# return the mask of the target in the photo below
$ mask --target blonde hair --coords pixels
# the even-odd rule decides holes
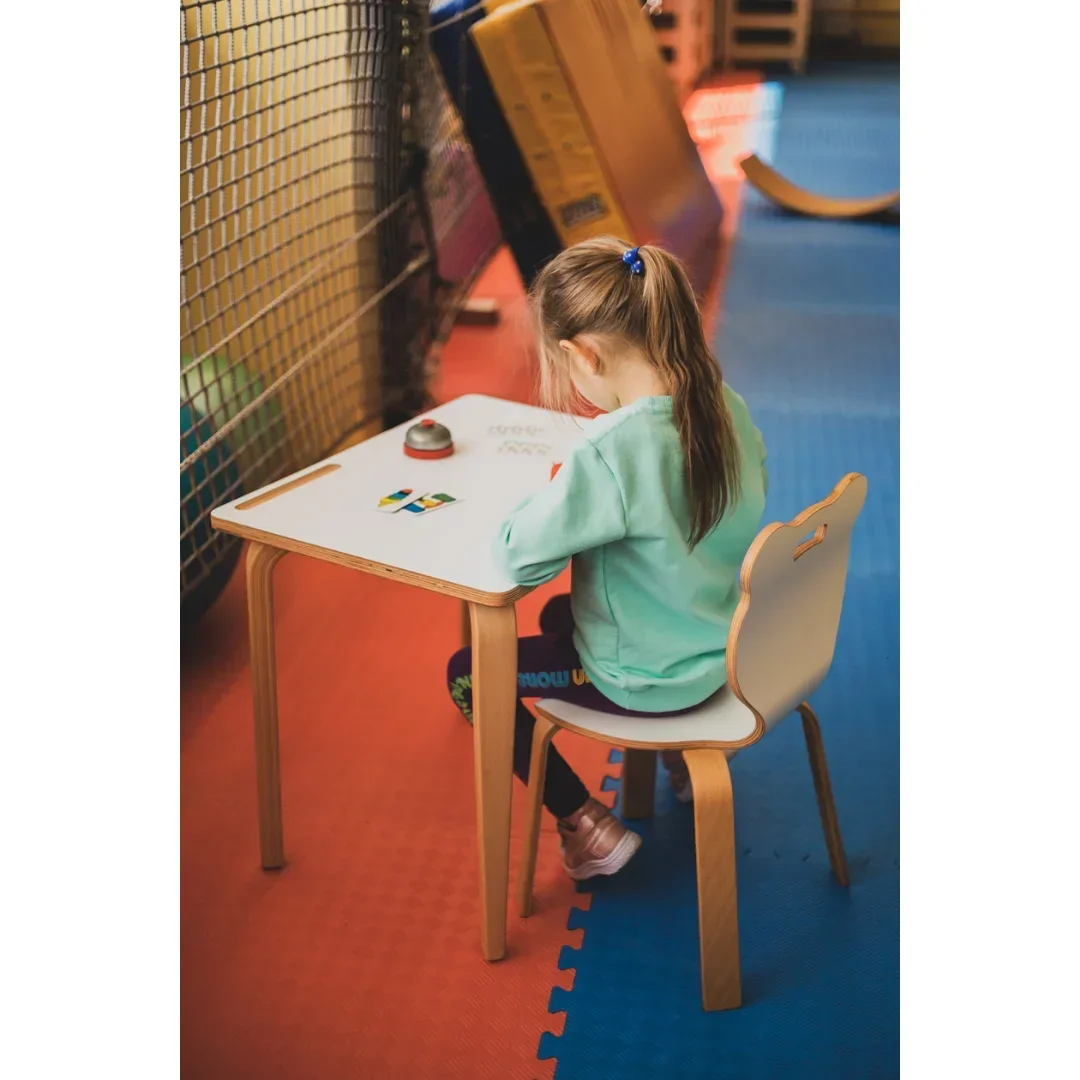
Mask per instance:
[[[731,416],[724,400],[722,370],[706,343],[700,310],[684,268],[674,256],[658,247],[642,246],[638,249],[643,273],[632,273],[622,258],[630,245],[611,236],[591,239],[564,250],[541,271],[532,287],[531,298],[538,331],[540,362],[540,398],[545,407],[571,412],[577,399],[565,354],[558,344],[587,334],[638,348],[670,387],[674,418],[684,455],[691,511],[690,545],[691,549],[713,530],[740,492],[740,454]]]

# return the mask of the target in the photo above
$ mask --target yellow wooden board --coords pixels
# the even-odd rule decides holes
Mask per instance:
[[[594,236],[613,235],[633,239],[574,98],[536,4],[488,0],[500,9],[475,25],[471,33],[502,110],[529,169],[540,198],[565,247]]]
[[[751,155],[740,163],[745,176],[755,188],[772,201],[793,212],[807,216],[830,218],[854,218],[873,217],[899,206],[900,190],[865,198],[837,198],[815,194],[792,183],[755,155]]]

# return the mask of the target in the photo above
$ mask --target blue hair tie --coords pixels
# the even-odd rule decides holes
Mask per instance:
[[[634,247],[624,252],[622,256],[622,261],[629,269],[631,273],[640,276],[644,276],[644,264],[640,256],[638,247]]]

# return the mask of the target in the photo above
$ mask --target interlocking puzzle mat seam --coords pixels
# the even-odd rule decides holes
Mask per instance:
[[[554,1023],[540,1035],[537,1051],[537,1060],[557,1068],[560,1041],[565,1031],[567,1015],[573,1004],[572,994],[582,951],[592,912],[591,902],[573,905],[568,912],[567,931],[578,935],[577,939],[564,945],[558,956],[558,970],[570,977],[553,985],[548,1008]],[[816,864],[824,876],[831,873],[826,849],[819,833],[814,832],[817,841],[795,846],[785,845],[757,847],[742,845],[737,852],[740,878],[745,872],[747,860],[760,860],[767,863],[779,860]],[[853,870],[860,878],[872,873],[894,874],[899,872],[900,863],[898,849],[895,857],[876,858],[872,855],[851,855]],[[618,811],[622,777],[609,774],[603,778],[601,791],[616,794],[614,809]],[[609,753],[608,764],[619,765],[623,759],[622,751],[613,748]],[[592,899],[591,883],[584,883],[578,886],[579,895],[587,901]],[[662,767],[658,769],[658,806],[662,800],[665,777]]]
[[[549,1063],[550,1073],[543,1074],[553,1076],[557,1066],[557,1050],[546,1050],[552,1042],[560,1039],[564,1033],[568,1006],[566,999],[572,992],[576,975],[577,959],[583,946],[586,917],[591,906],[591,893],[586,882],[577,885],[577,896],[585,899],[585,903],[571,905],[567,919],[567,931],[576,935],[575,939],[564,944],[559,953],[557,964],[559,972],[569,972],[569,978],[553,985],[549,999],[548,1011],[555,1023],[540,1035],[537,1050],[538,1062]],[[621,769],[619,775],[606,774],[601,781],[600,792],[605,794],[616,793],[616,799],[599,799],[613,809],[617,809],[617,799],[621,784]],[[622,764],[622,752],[614,748],[608,755],[608,764]],[[539,1072],[536,1080],[542,1080]]]

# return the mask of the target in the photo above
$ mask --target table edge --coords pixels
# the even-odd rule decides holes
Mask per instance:
[[[533,587],[519,585],[503,593],[487,593],[433,577],[303,542],[230,521],[217,518],[216,513],[211,513],[211,526],[217,530],[277,549],[302,555],[349,568],[488,607],[509,607],[533,591]]]

